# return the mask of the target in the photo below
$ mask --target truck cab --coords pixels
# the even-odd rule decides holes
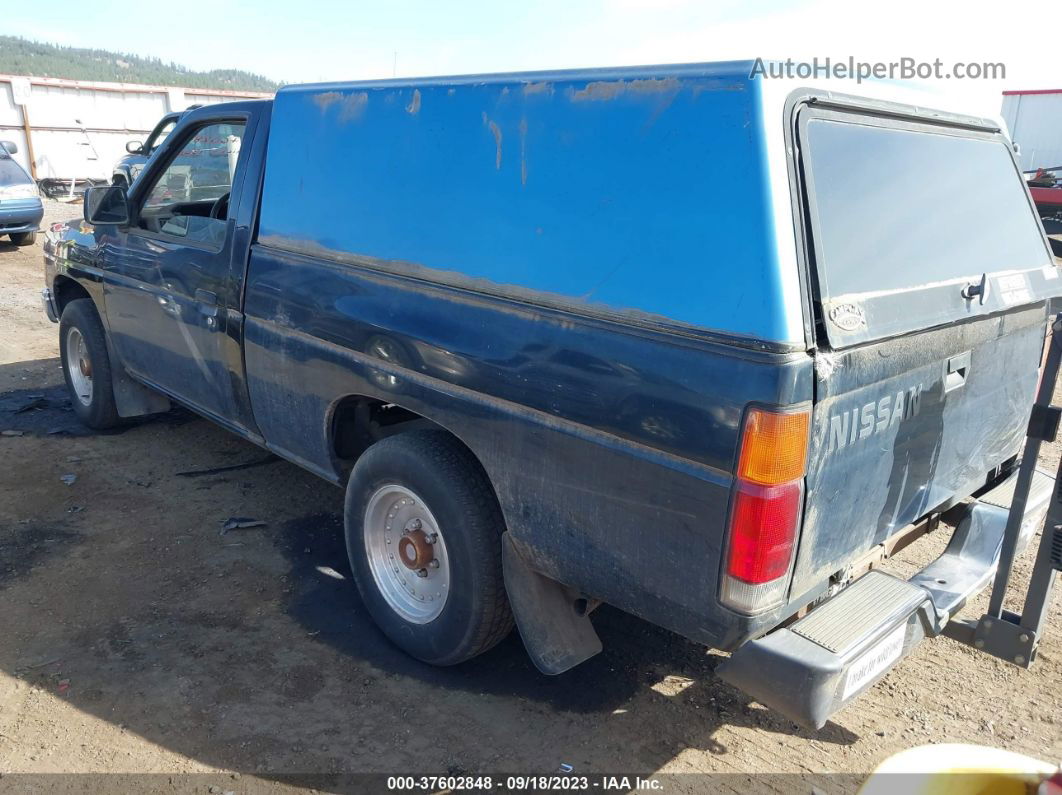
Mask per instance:
[[[1049,299],[1062,293],[1057,270],[1004,132],[991,120],[809,89],[778,93],[753,78],[744,63],[284,87],[274,100],[198,108],[181,119],[134,185],[90,191],[84,220],[51,237],[45,247],[48,313],[59,321],[64,370],[78,415],[96,428],[179,403],[346,489],[345,538],[356,583],[373,618],[399,647],[432,664],[453,665],[491,648],[516,624],[538,669],[558,675],[600,650],[591,611],[604,602],[732,655],[721,675],[798,721],[818,727],[950,620],[996,572],[1014,477],[1039,377]],[[876,569],[946,515],[958,525],[947,553],[908,581]],[[1052,480],[1038,477],[1021,520],[1032,529],[1045,514]]]

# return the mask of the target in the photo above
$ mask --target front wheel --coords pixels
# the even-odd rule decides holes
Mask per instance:
[[[119,420],[112,387],[111,370],[104,329],[92,301],[86,298],[70,301],[63,310],[60,321],[60,355],[64,376],[74,411],[82,423],[94,429],[106,429],[117,425]]]
[[[12,242],[15,246],[24,247],[32,246],[36,241],[36,231],[29,231],[31,232],[15,233],[9,235]]]
[[[500,542],[505,523],[485,473],[470,452],[453,437],[440,430],[402,432],[373,444],[359,459],[350,476],[345,501],[345,532],[349,559],[362,599],[375,622],[394,643],[414,657],[434,665],[455,665],[488,650],[508,634],[513,624],[502,577]]]

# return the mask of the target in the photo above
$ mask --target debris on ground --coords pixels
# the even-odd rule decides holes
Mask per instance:
[[[48,407],[48,403],[43,395],[35,395],[26,403],[17,408],[12,412],[15,414],[21,414],[36,409]]]
[[[25,432],[20,430],[3,430],[0,435],[7,437],[19,437],[23,436]]]
[[[277,456],[271,454],[267,456],[243,463],[198,470],[188,470],[175,473],[178,477],[194,478],[253,468],[280,461]]]
[[[69,486],[76,482],[77,478],[77,475],[72,473],[61,475],[60,480]]]
[[[231,517],[223,523],[222,529],[219,534],[224,535],[231,530],[255,528],[268,526],[265,521],[244,517]]]

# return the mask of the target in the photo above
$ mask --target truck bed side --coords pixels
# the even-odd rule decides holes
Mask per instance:
[[[754,619],[739,618],[718,605],[718,574],[739,422],[748,400],[785,405],[811,399],[811,360],[806,354],[770,354],[624,326],[565,312],[528,307],[506,300],[255,245],[252,250],[246,301],[246,361],[249,390],[257,424],[271,447],[336,480],[351,463],[336,457],[330,416],[344,398],[360,396],[413,411],[455,433],[480,459],[495,486],[510,531],[523,542],[541,572],[625,610],[717,647],[729,646],[778,620],[778,610]]]

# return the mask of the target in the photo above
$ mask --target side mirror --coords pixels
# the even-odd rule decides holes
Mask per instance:
[[[143,145],[141,141],[128,141],[125,147],[128,154],[143,154]]]
[[[10,154],[12,155],[18,153],[18,147],[14,142],[10,141],[0,141],[0,146]]]
[[[125,189],[119,186],[89,187],[84,194],[84,220],[92,225],[105,224],[115,224],[122,226],[129,224],[129,208]]]

